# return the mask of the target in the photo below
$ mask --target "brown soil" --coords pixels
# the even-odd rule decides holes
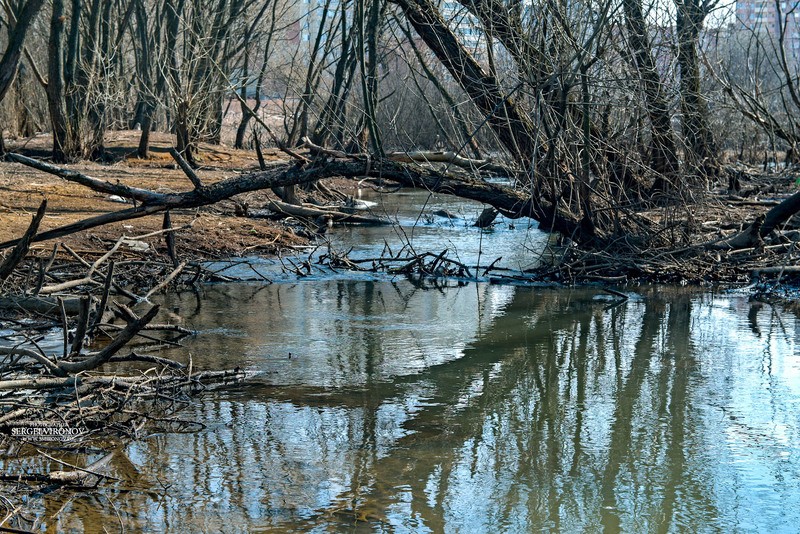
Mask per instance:
[[[23,234],[42,199],[48,199],[48,210],[39,231],[55,228],[93,216],[131,207],[84,187],[16,163],[0,163],[0,243],[18,237]],[[307,243],[307,238],[291,226],[280,222],[237,216],[236,202],[228,201],[207,208],[172,213],[173,226],[182,226],[193,221],[191,229],[180,231],[176,240],[179,255],[195,258],[215,258],[247,254],[270,254],[282,248]],[[191,190],[191,183],[177,167],[168,152],[175,139],[168,134],[154,133],[150,159],[142,160],[133,156],[139,135],[137,131],[108,132],[106,137],[108,152],[115,162],[108,164],[85,162],[65,166],[96,178],[163,192]],[[197,172],[204,182],[211,183],[244,172],[258,170],[255,152],[201,144],[198,160],[202,166]],[[161,229],[163,216],[157,215],[109,225],[70,235],[57,240],[77,249],[97,250],[100,241],[115,240],[123,235],[131,237]],[[32,138],[9,142],[7,147],[9,151],[40,157],[50,155],[51,135],[43,134]],[[237,197],[236,201],[257,209],[272,193],[258,192]],[[284,159],[279,151],[267,149],[264,156],[269,162]],[[33,245],[33,250],[52,249],[53,243],[44,242]]]

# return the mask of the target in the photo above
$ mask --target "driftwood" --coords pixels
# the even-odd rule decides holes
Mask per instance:
[[[142,317],[136,318],[128,323],[124,329],[118,334],[110,344],[100,351],[81,361],[71,362],[60,362],[57,364],[60,371],[66,374],[68,373],[72,374],[97,368],[106,363],[120,350],[141,330],[155,317],[160,307],[156,305],[149,309]]]
[[[48,481],[54,483],[77,485],[84,486],[94,479],[95,483],[106,478],[113,478],[100,472],[107,468],[115,453],[111,452],[84,468],[68,463],[53,457],[39,450],[39,454],[51,460],[71,468],[71,471],[51,471],[47,476]]]
[[[763,244],[763,239],[794,216],[800,211],[800,192],[797,192],[776,205],[764,214],[758,216],[741,232],[721,242],[708,244],[708,248],[715,249],[741,249],[759,246]]]
[[[491,226],[499,214],[499,212],[495,209],[490,207],[484,209],[474,224],[477,228],[486,228]]]
[[[2,297],[0,300],[0,309],[11,310],[20,310],[45,314],[57,311],[59,307],[59,299],[48,297]],[[80,311],[81,305],[80,298],[74,297],[62,297],[61,301],[67,314],[72,315],[77,315]]]
[[[464,169],[475,171],[487,171],[500,176],[515,176],[515,170],[487,159],[473,159],[463,157],[452,151],[414,151],[412,152],[395,152],[387,154],[387,157],[393,161],[411,163],[445,163],[457,166]]]
[[[17,162],[44,172],[58,176],[62,179],[82,185],[95,191],[124,198],[132,199],[142,202],[159,200],[163,195],[147,190],[128,186],[118,183],[114,183],[94,178],[74,170],[66,169],[18,154],[10,153],[6,156],[9,161]]]
[[[126,351],[135,336],[142,340],[135,348],[144,351],[153,346],[180,346],[175,341],[194,332],[180,326],[153,322],[160,308],[151,306],[141,316],[123,304],[111,305],[113,295],[122,294],[140,302],[179,278],[199,278],[203,267],[193,264],[195,273],[185,273],[186,261],[175,266],[153,257],[152,251],[126,251],[116,264],[111,258],[126,241],[123,236],[107,250],[74,251],[61,243],[64,253],[57,257],[58,245],[48,258],[19,258],[2,288],[10,294],[0,299],[0,308],[35,311],[36,321],[15,323],[15,334],[4,336],[0,348],[0,449],[7,451],[2,457],[5,469],[0,481],[8,483],[0,492],[22,495],[72,489],[92,488],[111,476],[106,471],[118,448],[85,467],[57,457],[55,450],[77,454],[88,444],[92,449],[122,438],[137,438],[143,432],[203,428],[202,423],[178,418],[178,410],[189,402],[190,396],[213,386],[242,380],[245,376],[239,369],[196,373],[189,367],[165,357]],[[51,331],[60,321],[63,343],[58,357],[40,349],[41,332]],[[118,286],[131,280],[113,280],[120,270],[146,281],[143,298]],[[37,442],[50,442],[57,439],[58,446],[46,452],[36,449],[41,468],[27,458],[18,467],[19,451],[30,451]],[[0,523],[0,531],[26,532],[3,525],[22,508],[16,506]],[[27,248],[36,231],[30,229],[14,253]],[[105,335],[111,340],[92,351],[91,342]],[[109,364],[125,362],[125,376],[109,368]],[[176,229],[168,228],[149,235],[171,235]],[[80,255],[97,253],[100,258],[90,262]],[[66,296],[29,296],[67,291]],[[77,290],[96,294],[73,297]],[[57,283],[44,285],[45,278]],[[29,484],[27,492],[21,484]],[[109,325],[116,318],[123,320]]]
[[[328,220],[338,223],[351,223],[371,225],[381,225],[394,224],[390,220],[356,214],[345,213],[329,209],[322,209],[305,205],[300,206],[278,201],[270,201],[266,207],[272,211],[297,217]]]

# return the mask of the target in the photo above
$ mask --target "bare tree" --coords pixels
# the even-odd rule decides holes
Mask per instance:
[[[703,177],[716,177],[719,172],[718,156],[714,136],[709,123],[709,115],[707,102],[701,91],[701,77],[698,53],[699,40],[705,18],[718,3],[713,0],[676,0],[676,26],[678,49],[677,57],[680,70],[680,89],[682,112],[682,127],[688,158]]]
[[[0,61],[0,103],[2,102],[16,76],[27,32],[31,26],[36,16],[44,3],[44,0],[28,0],[20,4],[15,5],[9,2],[3,2],[2,6],[5,11],[7,19],[8,43]],[[2,132],[2,127],[0,127],[0,155],[5,154]]]

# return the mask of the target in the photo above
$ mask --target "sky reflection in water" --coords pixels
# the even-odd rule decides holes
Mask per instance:
[[[660,288],[644,288],[636,299],[609,309],[609,301],[597,289],[560,290],[474,285],[446,290],[423,289],[406,280],[375,282],[330,280],[304,284],[206,286],[198,298],[188,293],[168,298],[167,306],[180,306],[189,325],[205,331],[189,344],[196,366],[218,368],[244,364],[260,372],[255,384],[207,398],[184,416],[210,422],[208,430],[196,434],[156,436],[128,447],[130,467],[117,467],[123,481],[108,493],[127,522],[152,531],[296,531],[525,532],[543,530],[570,532],[793,532],[800,523],[800,355],[795,341],[800,325],[796,315],[732,295],[713,295]],[[67,529],[95,519],[87,506],[75,501],[66,507],[61,526]]]

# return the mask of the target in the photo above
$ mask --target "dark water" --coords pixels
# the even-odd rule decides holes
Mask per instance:
[[[297,284],[206,286],[199,295],[173,295],[165,304],[182,308],[186,322],[202,331],[188,346],[196,366],[214,368],[245,364],[260,373],[251,385],[208,396],[183,416],[211,423],[198,434],[159,435],[130,445],[114,466],[121,481],[98,497],[74,499],[61,513],[60,528],[80,530],[97,522],[97,503],[110,498],[127,527],[146,531],[477,532],[797,532],[800,521],[800,353],[795,340],[800,327],[797,315],[734,295],[716,295],[647,287],[617,307],[599,290],[532,289],[473,284],[447,290],[427,289],[400,279],[393,281],[321,281]],[[103,518],[113,531],[117,516]]]

